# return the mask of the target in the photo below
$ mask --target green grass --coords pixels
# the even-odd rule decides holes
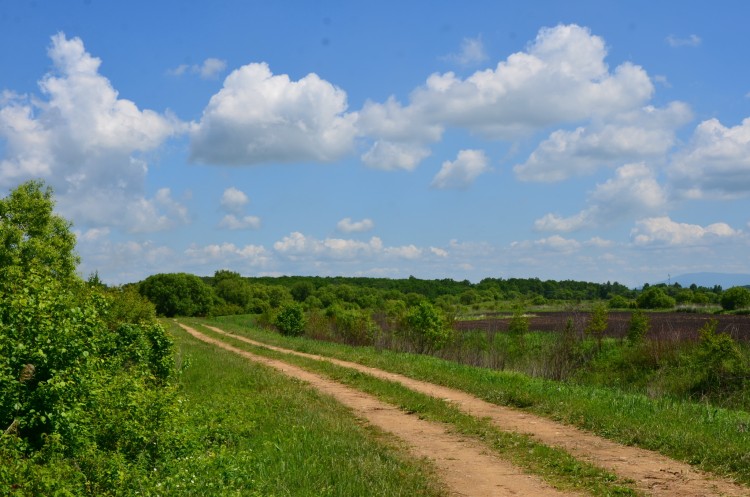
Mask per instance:
[[[441,496],[446,494],[437,483],[431,466],[408,457],[389,436],[363,425],[346,409],[329,397],[320,395],[308,387],[269,368],[255,364],[233,354],[199,342],[185,333],[171,321],[168,325],[178,344],[178,359],[188,363],[181,378],[186,400],[183,407],[192,446],[170,466],[162,469],[165,474],[159,480],[159,495],[339,496],[387,495],[392,496]]]
[[[634,496],[639,494],[628,481],[620,479],[608,471],[578,460],[563,450],[547,446],[537,442],[525,435],[500,430],[488,420],[476,418],[462,412],[452,404],[411,390],[396,382],[382,380],[349,368],[334,365],[328,362],[315,360],[273,351],[214,333],[195,321],[190,321],[203,333],[229,342],[236,347],[261,355],[285,361],[322,374],[334,380],[373,395],[408,412],[417,414],[424,419],[446,423],[456,432],[479,439],[493,449],[498,455],[530,473],[537,474],[552,485],[562,490],[577,490],[600,496]]]
[[[586,429],[618,442],[654,450],[717,474],[731,477],[744,484],[750,484],[750,412],[717,408],[703,403],[665,398],[652,399],[644,395],[625,393],[618,389],[584,386],[529,377],[521,374],[470,367],[427,356],[420,356],[362,347],[357,348],[300,338],[289,338],[255,328],[247,316],[232,316],[208,320],[225,329],[267,342],[301,351],[320,354],[360,363],[468,392],[493,403],[521,408],[550,418]]]

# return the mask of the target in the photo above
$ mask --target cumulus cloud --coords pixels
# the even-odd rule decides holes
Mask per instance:
[[[672,183],[685,197],[692,198],[714,197],[721,198],[736,198],[750,193],[750,117],[733,127],[726,127],[716,119],[711,119],[701,122],[697,127],[688,146],[675,155],[669,169],[669,178]]]
[[[443,57],[444,60],[463,66],[468,66],[481,63],[487,60],[488,56],[485,50],[481,37],[475,38],[463,38],[459,53],[453,53]]]
[[[560,181],[575,175],[591,174],[599,168],[605,166],[613,166],[626,162],[650,159],[663,159],[676,142],[675,131],[693,117],[688,105],[681,102],[673,102],[665,108],[660,109],[649,106],[617,115],[604,122],[600,120],[588,126],[582,126],[572,130],[557,130],[538,146],[525,163],[514,166],[514,170],[518,178],[525,181],[542,181],[547,182]]]
[[[0,161],[0,185],[9,186],[33,178],[42,178],[54,187],[61,212],[81,223],[118,226],[131,231],[146,231],[168,227],[187,222],[186,209],[170,197],[168,190],[158,192],[156,197],[149,199],[144,195],[144,185],[148,167],[142,154],[155,150],[169,137],[181,132],[185,128],[177,119],[148,110],[141,110],[131,101],[120,98],[108,79],[99,74],[100,60],[90,55],[79,38],[68,39],[63,33],[53,36],[48,53],[55,68],[38,83],[44,98],[17,95],[6,92],[0,104],[0,138],[5,140],[5,155]]]
[[[366,232],[372,230],[374,226],[374,222],[370,219],[366,218],[359,221],[353,221],[348,217],[341,220],[337,223],[337,230],[343,233]]]
[[[494,68],[478,71],[464,79],[451,72],[430,75],[425,84],[411,92],[408,105],[403,105],[390,98],[385,104],[368,103],[360,114],[362,134],[373,140],[376,146],[384,141],[397,144],[392,151],[423,150],[431,143],[438,140],[446,127],[462,128],[494,139],[511,139],[546,127],[596,118],[601,119],[637,109],[650,99],[655,88],[643,68],[629,63],[623,63],[611,72],[605,62],[606,48],[603,40],[585,28],[575,25],[560,25],[540,30],[536,38],[525,51],[512,54]],[[388,154],[380,153],[377,168],[394,169],[399,166],[387,162]],[[412,154],[409,161],[405,161],[402,154],[392,154],[411,168],[424,157]],[[403,135],[394,136],[396,130],[409,130]],[[366,156],[371,163],[374,153],[371,149]]]
[[[511,243],[511,248],[516,249],[527,249],[537,247],[535,248],[548,249],[557,252],[561,252],[568,253],[576,251],[581,248],[582,244],[574,239],[568,239],[558,235],[551,235],[553,236],[532,241],[527,240],[519,242],[517,241]]]
[[[195,64],[191,65],[187,64],[182,64],[173,69],[169,70],[168,73],[175,76],[181,76],[187,73],[197,74],[203,79],[214,79],[225,70],[227,66],[226,61],[216,58],[207,58],[200,64]]]
[[[235,213],[240,213],[249,202],[249,199],[245,193],[234,187],[230,187],[225,190],[222,196],[220,203],[222,207],[229,212]]]
[[[458,154],[456,161],[445,161],[442,165],[441,169],[433,180],[431,186],[435,188],[444,189],[451,188],[464,189],[470,186],[476,179],[480,175],[490,170],[488,163],[488,159],[483,150],[461,150]]]
[[[368,260],[389,259],[414,259],[420,257],[424,251],[415,245],[397,246],[385,246],[379,237],[371,237],[369,241],[362,241],[350,239],[334,238],[327,238],[320,240],[303,234],[299,232],[294,232],[273,244],[274,249],[278,254],[293,260],[311,259],[320,260],[356,260],[360,262]]]
[[[439,257],[443,258],[447,258],[449,255],[448,251],[444,249],[436,247],[429,247],[429,251],[433,254]]]
[[[564,217],[554,213],[550,213],[535,221],[534,228],[539,231],[550,231],[567,232],[609,224],[628,216],[657,212],[665,207],[667,202],[667,195],[663,187],[658,183],[652,170],[643,163],[636,163],[622,166],[615,171],[615,176],[603,183],[598,184],[587,200],[588,206],[577,214],[569,217]]]
[[[256,216],[237,216],[233,214],[226,214],[219,224],[220,229],[221,228],[232,230],[257,229],[260,228],[261,222],[260,218]]]
[[[352,150],[355,133],[356,114],[346,113],[347,105],[345,92],[312,73],[297,81],[291,81],[287,75],[274,75],[266,63],[252,63],[235,70],[226,78],[222,89],[211,98],[191,136],[191,159],[199,163],[236,165],[281,162],[333,162]]]
[[[674,246],[704,245],[723,239],[737,238],[741,233],[725,223],[715,223],[704,227],[700,225],[676,222],[666,216],[643,219],[637,222],[635,227],[631,232],[631,238],[636,245],[647,245],[658,244]]]
[[[219,263],[228,264],[239,262],[251,266],[265,266],[270,260],[270,255],[266,249],[262,246],[254,245],[246,245],[241,247],[231,243],[223,243],[221,244],[211,244],[203,246],[196,245],[192,245],[184,251],[184,255],[193,262],[197,264],[215,264]]]

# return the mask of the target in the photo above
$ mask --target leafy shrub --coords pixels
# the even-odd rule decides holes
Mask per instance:
[[[666,294],[662,288],[652,287],[645,290],[638,296],[636,300],[639,309],[666,309],[673,308],[676,304],[675,299]]]
[[[274,324],[282,334],[290,336],[298,336],[304,333],[306,322],[304,310],[300,304],[295,302],[285,304],[276,315],[274,320]]]
[[[508,331],[512,334],[517,335],[521,335],[529,331],[529,319],[526,315],[522,306],[520,305],[514,306],[513,314],[509,322]]]
[[[724,310],[736,310],[748,307],[750,307],[750,290],[744,287],[733,287],[723,292],[721,296],[721,305]]]
[[[197,276],[185,273],[175,273],[167,274],[163,273],[150,276],[139,284],[139,292],[154,304],[158,314],[166,317],[181,316],[205,316],[209,314],[214,301],[213,289]]]
[[[704,324],[699,331],[699,344],[696,357],[696,370],[701,377],[696,385],[696,390],[702,393],[712,393],[719,392],[741,382],[748,373],[748,367],[739,348],[732,338],[726,333],[717,333],[718,320],[712,319]]]
[[[626,309],[631,307],[631,301],[624,297],[620,295],[616,295],[609,299],[608,305],[612,309]]]
[[[650,328],[650,321],[647,315],[639,309],[637,309],[631,314],[631,318],[628,326],[627,337],[628,342],[633,345],[642,343]]]
[[[452,340],[452,330],[447,324],[442,312],[427,301],[422,301],[407,311],[403,319],[402,328],[406,335],[418,352],[423,353],[427,353],[441,349]]]

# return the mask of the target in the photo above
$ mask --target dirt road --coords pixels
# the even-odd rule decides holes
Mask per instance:
[[[398,382],[411,389],[435,397],[450,401],[470,415],[482,418],[490,418],[495,425],[504,430],[529,434],[541,443],[562,448],[578,458],[608,469],[619,476],[634,480],[638,488],[647,494],[659,497],[750,496],[750,489],[726,480],[703,473],[684,463],[673,460],[652,451],[621,445],[579,429],[520,411],[489,403],[464,392],[417,380],[355,363],[279,348],[225,332],[217,328],[208,326],[211,330],[257,346],[318,360],[323,360],[345,367],[351,368],[382,379]],[[393,431],[389,428],[381,426],[384,430]],[[542,495],[554,495],[545,491]],[[472,493],[468,495],[483,495]]]
[[[444,482],[453,495],[477,497],[514,496],[520,497],[557,496],[571,496],[576,494],[559,492],[536,477],[524,474],[511,464],[488,453],[487,448],[480,444],[453,434],[444,425],[425,421],[404,412],[371,396],[290,364],[249,353],[219,340],[209,337],[186,325],[180,324],[189,334],[198,339],[278,370],[289,376],[302,380],[348,407],[358,416],[384,431],[394,434],[407,445],[415,456],[428,458],[434,462]]]

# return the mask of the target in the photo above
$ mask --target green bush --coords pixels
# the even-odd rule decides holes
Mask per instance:
[[[17,489],[16,495],[114,495],[127,482],[135,483],[148,467],[168,457],[177,443],[173,423],[177,415],[172,339],[153,318],[153,307],[129,290],[107,290],[101,285],[89,285],[70,272],[74,236],[64,233],[69,225],[52,214],[51,194],[41,194],[41,184],[29,183],[10,195],[13,202],[0,199],[0,234],[21,242],[3,246],[0,252],[5,263],[0,280],[0,469],[0,489]],[[28,207],[30,213],[16,212]],[[54,226],[53,230],[39,229]]]
[[[282,334],[292,336],[298,336],[304,333],[306,322],[305,314],[302,306],[295,302],[285,304],[278,312],[274,320],[274,324]]]
[[[721,296],[721,305],[724,310],[739,310],[750,306],[750,290],[744,287],[733,287],[723,292]]]
[[[666,309],[673,308],[676,304],[675,299],[666,294],[664,290],[660,288],[652,287],[645,290],[638,296],[636,300],[639,309]]]
[[[158,314],[166,317],[183,316],[206,316],[210,313],[214,300],[214,294],[212,288],[195,275],[183,273],[166,274],[162,273],[150,276],[139,284],[139,292],[153,303]]]
[[[453,337],[453,333],[441,311],[426,301],[422,301],[407,311],[403,318],[402,327],[408,338],[417,351],[421,353],[428,353],[439,350],[449,343]]]

